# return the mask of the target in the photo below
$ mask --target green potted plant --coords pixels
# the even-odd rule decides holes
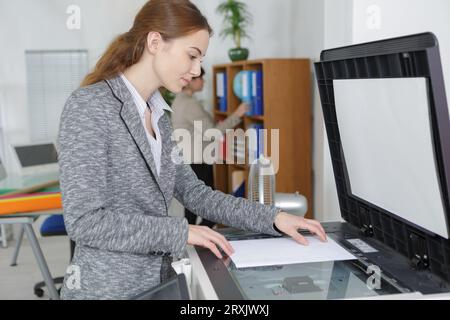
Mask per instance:
[[[232,61],[246,60],[249,55],[249,49],[241,47],[241,40],[245,38],[250,38],[246,30],[252,20],[252,16],[244,2],[237,0],[226,0],[217,7],[217,12],[223,16],[224,25],[220,35],[223,39],[228,37],[232,38],[236,46],[236,48],[229,49],[229,56]]]

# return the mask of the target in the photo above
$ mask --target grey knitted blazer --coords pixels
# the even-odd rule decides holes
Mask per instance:
[[[187,208],[202,217],[226,225],[267,234],[280,235],[274,228],[273,222],[278,209],[231,196],[218,191],[214,191],[199,180],[188,164],[177,164],[171,155],[176,145],[171,139],[172,129],[169,117],[165,114],[159,121],[162,142],[161,173],[157,175],[150,147],[140,118],[132,97],[120,76],[77,89],[66,102],[61,118],[59,138],[59,155],[60,177],[65,223],[68,234],[76,243],[76,249],[62,291],[62,299],[126,299],[158,285],[170,275],[172,258],[182,255],[187,244],[188,226],[186,219],[168,216],[168,208],[174,196]]]

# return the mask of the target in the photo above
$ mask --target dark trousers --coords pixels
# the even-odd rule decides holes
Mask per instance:
[[[191,164],[191,167],[199,179],[203,181],[206,185],[214,189],[213,166],[206,164]],[[197,215],[185,208],[185,216],[187,219],[189,224],[194,225],[196,221]],[[200,225],[211,227],[217,223],[204,219],[203,219]]]

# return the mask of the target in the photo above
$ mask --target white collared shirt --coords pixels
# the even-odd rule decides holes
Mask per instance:
[[[165,110],[172,112],[172,110],[165,101],[157,89],[150,97],[148,101],[151,111],[151,122],[155,137],[152,136],[147,130],[145,124],[145,113],[147,106],[147,104],[135,88],[122,73],[121,77],[131,94],[136,105],[147,137],[148,142],[150,146],[158,176],[160,175],[162,146],[160,130],[158,124],[159,119],[163,116]]]

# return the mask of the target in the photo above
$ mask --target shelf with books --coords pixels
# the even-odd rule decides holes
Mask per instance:
[[[306,59],[262,59],[264,60],[243,61],[226,64],[217,65],[213,67],[214,79],[218,73],[226,73],[227,113],[221,112],[216,104],[214,115],[216,121],[220,121],[236,109],[241,104],[241,99],[236,96],[233,89],[233,83],[237,74],[242,71],[247,71],[247,87],[242,89],[250,90],[252,108],[239,127],[245,131],[251,128],[260,129],[266,129],[267,139],[267,145],[261,142],[256,144],[256,150],[249,150],[247,140],[244,149],[233,141],[225,141],[227,153],[233,148],[242,158],[242,151],[245,150],[245,164],[236,164],[237,157],[228,160],[228,164],[215,165],[215,179],[216,189],[229,193],[233,193],[233,182],[231,176],[236,171],[241,170],[245,172],[245,194],[248,194],[247,184],[249,168],[249,152],[271,156],[275,150],[279,150],[279,157],[278,171],[276,176],[277,186],[276,192],[292,193],[297,191],[307,197],[311,209],[312,207],[312,142],[311,69],[310,61]],[[271,134],[274,130],[278,130],[279,142],[275,146],[271,140]],[[259,94],[259,109],[255,107],[255,98]],[[307,217],[313,217],[313,211],[309,210]],[[217,90],[215,82],[214,89],[215,99]]]

